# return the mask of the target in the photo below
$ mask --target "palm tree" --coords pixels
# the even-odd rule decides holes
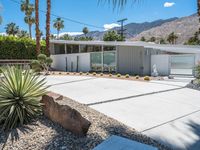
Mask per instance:
[[[17,37],[24,38],[22,37],[27,37],[25,38],[29,37],[29,36],[28,32],[24,30],[20,30],[17,35]]]
[[[57,29],[57,38],[59,38],[59,34],[60,30],[64,28],[64,21],[60,18],[58,18],[55,20],[54,21],[53,27]]]
[[[84,27],[82,31],[84,33],[85,37],[87,37],[85,36],[89,33],[89,29],[86,27]]]
[[[40,36],[39,21],[39,0],[35,0],[35,18],[36,32],[36,53],[39,54],[40,54]]]
[[[25,0],[27,1],[22,1],[21,7],[21,11],[25,13],[25,17],[24,20],[27,25],[28,23],[29,28],[29,32],[30,38],[32,38],[31,27],[32,29],[32,24],[36,23],[35,22],[35,18],[31,16],[33,15],[32,14],[35,10],[34,5],[29,3],[29,0]]]
[[[35,22],[35,18],[30,16],[26,16],[24,19],[25,23],[27,23],[29,26],[29,35],[32,40],[32,29],[31,31],[32,27],[32,26]]]
[[[46,21],[46,52],[48,56],[50,54],[49,50],[50,46],[49,42],[50,38],[50,22],[51,8],[51,0],[47,0],[47,6]]]
[[[197,0],[198,5],[197,3],[198,7],[198,11],[199,21],[200,24],[200,0]],[[199,35],[200,33],[200,27],[199,29]]]
[[[29,0],[25,0],[27,1],[22,1],[21,6],[21,11],[25,13],[26,16],[31,16],[32,14],[35,10],[34,5],[32,4],[30,4]]]
[[[104,3],[107,2],[110,4],[112,4],[113,8],[113,9],[120,8],[121,9],[122,8],[127,4],[128,0],[98,0],[99,3],[102,2]],[[134,2],[141,1],[143,0],[132,0]]]
[[[12,23],[7,24],[5,28],[6,29],[6,33],[9,35],[13,35],[14,37],[18,32],[19,34],[19,26],[16,26],[16,24],[12,22]]]
[[[178,39],[178,36],[173,32],[169,34],[167,40],[170,44],[176,44],[176,40]]]

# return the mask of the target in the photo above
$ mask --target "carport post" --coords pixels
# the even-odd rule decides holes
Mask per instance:
[[[101,56],[102,61],[101,59],[102,65],[102,73],[104,70],[104,55],[103,57],[104,53],[104,46],[102,44],[101,48],[102,52],[102,58]]]

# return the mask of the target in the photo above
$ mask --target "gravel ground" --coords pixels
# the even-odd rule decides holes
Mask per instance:
[[[137,132],[133,129],[126,126],[121,123],[98,112],[86,106],[67,98],[66,98],[58,103],[66,104],[79,111],[83,116],[89,120],[92,124],[90,128],[86,137],[78,137],[67,131],[57,124],[54,123],[47,119],[46,117],[42,116],[34,121],[30,124],[11,131],[7,134],[0,130],[0,149],[11,150],[55,150],[53,149],[60,150],[90,150],[92,149],[102,142],[107,138],[112,135],[118,135],[124,137],[157,147],[162,150],[166,150],[170,149],[166,147],[153,140],[148,137]]]
[[[200,83],[199,79],[194,79],[196,80],[191,81],[186,87],[193,89],[198,90],[200,91],[200,84],[198,83]]]

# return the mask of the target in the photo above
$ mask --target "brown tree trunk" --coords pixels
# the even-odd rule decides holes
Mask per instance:
[[[47,0],[47,6],[46,21],[46,54],[49,55],[50,55],[50,50],[49,52],[50,44],[49,42],[50,38],[50,20],[51,6],[51,0]]]
[[[37,55],[40,54],[40,36],[39,21],[39,0],[35,0],[35,18],[36,32],[36,51]]]
[[[200,0],[198,0],[198,10],[199,22],[200,24]],[[200,27],[199,29],[199,35],[200,33]]]

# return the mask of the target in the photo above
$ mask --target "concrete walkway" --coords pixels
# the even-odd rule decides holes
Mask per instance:
[[[200,144],[200,92],[192,89],[185,88],[185,86],[191,79],[178,79],[162,81],[158,81],[144,82],[121,80],[91,77],[69,76],[48,76],[47,78],[49,86],[51,84],[50,90],[68,97],[85,104],[129,126],[134,128],[139,131],[176,149],[184,149],[199,150]]]

